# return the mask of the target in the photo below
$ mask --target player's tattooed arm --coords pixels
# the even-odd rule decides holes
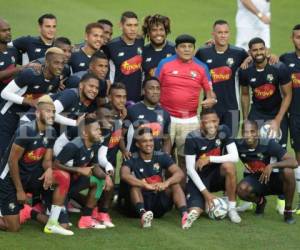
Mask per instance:
[[[248,114],[249,114],[250,98],[249,87],[247,86],[241,86],[241,100],[242,108],[243,120],[247,120]]]
[[[23,156],[25,149],[22,147],[16,144],[13,144],[11,149],[9,157],[8,162],[10,173],[12,180],[16,189],[16,191],[17,201],[22,204],[24,204],[26,200],[26,195],[23,188],[20,176],[19,167],[18,163],[22,156]]]

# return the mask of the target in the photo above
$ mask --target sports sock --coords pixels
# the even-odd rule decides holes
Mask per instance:
[[[183,216],[187,211],[187,207],[185,206],[181,206],[183,207],[179,207],[178,209],[181,215],[182,218]]]
[[[59,216],[62,209],[62,207],[61,206],[53,205],[51,206],[51,210],[50,214],[49,219],[48,221],[53,223],[57,223],[58,221]]]
[[[298,194],[300,194],[300,166],[299,166],[293,171],[295,171],[296,185],[296,189]]]
[[[140,216],[141,218],[142,216],[145,212],[146,212],[144,207],[144,203],[139,202],[137,203],[136,203],[135,207],[137,212]]]
[[[228,209],[230,210],[236,208],[236,201],[228,201]]]

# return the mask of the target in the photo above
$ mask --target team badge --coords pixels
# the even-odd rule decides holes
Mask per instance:
[[[91,154],[91,158],[95,157],[94,156],[94,152],[92,150]]]
[[[216,146],[220,146],[221,144],[221,140],[219,139],[217,139],[215,143],[216,143]]]
[[[8,207],[9,209],[9,210],[13,211],[14,210],[16,206],[15,203],[9,203]]]
[[[173,56],[171,55],[173,54],[169,53],[165,56],[168,57]]]
[[[159,171],[160,170],[160,166],[159,163],[155,163],[153,166],[153,168],[155,171]]]
[[[49,93],[53,88],[53,86],[51,85],[49,85],[48,90]]]
[[[267,80],[268,82],[272,82],[274,79],[274,78],[272,74],[268,74],[267,76]]]
[[[48,139],[49,138],[45,137],[43,139],[43,144],[46,145],[48,144]]]
[[[195,71],[191,71],[190,73],[192,77],[192,78],[196,78],[197,77],[197,73]]]
[[[142,48],[140,47],[137,48],[137,52],[140,56],[142,53]]]
[[[16,63],[14,62],[16,61],[14,56],[11,56],[11,59],[12,63]]]
[[[163,121],[163,116],[160,114],[158,114],[157,119],[158,122],[162,123]]]
[[[3,66],[4,65],[4,61],[2,61],[1,63],[0,61],[0,66]]]
[[[264,157],[262,153],[258,153],[257,156],[261,161]]]
[[[226,63],[230,68],[234,63],[234,59],[232,58],[228,58],[226,62]]]

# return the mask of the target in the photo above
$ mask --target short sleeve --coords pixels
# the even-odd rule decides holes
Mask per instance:
[[[70,142],[66,144],[58,155],[57,154],[56,160],[58,160],[61,164],[65,164],[66,163],[70,160],[72,160],[77,153],[77,147],[71,142]]]
[[[22,37],[15,39],[13,42],[14,47],[19,51],[23,52],[22,53],[26,52],[28,45],[28,39],[29,37],[22,36]]]
[[[238,74],[239,80],[239,84],[242,86],[246,86],[244,87],[248,86],[248,82],[246,76],[246,72],[245,70],[239,69]]]
[[[31,131],[30,127],[26,126],[20,126],[16,131],[15,135],[14,144],[15,144],[25,149],[26,148],[28,147],[31,141],[32,136],[31,135]]]
[[[26,86],[31,83],[32,76],[35,74],[33,69],[29,68],[22,70],[15,78],[15,82],[18,87],[21,88],[25,86]]]
[[[167,169],[174,164],[174,162],[172,158],[168,155],[164,153],[161,157],[161,161],[162,167],[163,169]]]
[[[279,81],[280,85],[284,85],[289,83],[291,81],[290,74],[290,73],[286,65],[282,63],[280,63],[279,68]]]
[[[185,155],[195,155],[197,154],[195,145],[194,138],[192,134],[193,133],[189,133],[186,138],[184,148]]]
[[[274,140],[271,139],[269,142],[268,147],[268,149],[270,156],[275,157],[279,160],[282,160],[283,156],[286,154],[286,150],[278,143]]]

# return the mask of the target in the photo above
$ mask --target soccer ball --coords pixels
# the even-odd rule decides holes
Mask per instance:
[[[280,140],[282,136],[282,132],[280,128],[279,129],[279,130],[275,136],[273,134],[272,138],[270,134],[271,131],[270,126],[270,122],[268,122],[270,121],[266,122],[261,126],[260,131],[260,138],[265,139],[275,139],[276,141],[280,141]]]
[[[209,218],[215,220],[220,220],[225,218],[227,214],[228,210],[228,203],[223,199],[219,197],[216,197],[218,198],[213,199],[214,206],[212,208],[208,208],[206,209],[206,213],[207,213]]]

